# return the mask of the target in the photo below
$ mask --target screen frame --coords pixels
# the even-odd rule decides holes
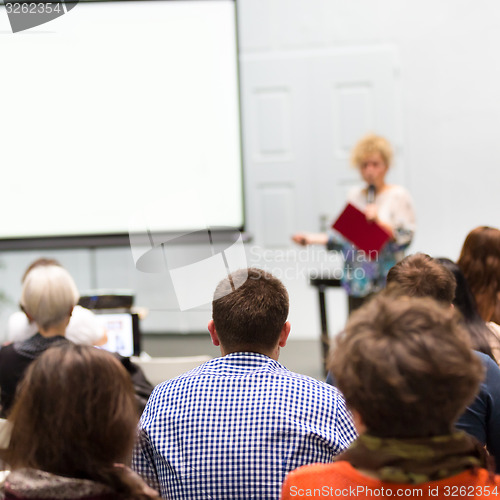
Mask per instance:
[[[63,249],[110,247],[124,247],[130,245],[130,237],[129,233],[116,232],[116,233],[60,235],[54,236],[48,235],[44,236],[7,238],[0,237],[0,251],[22,250]],[[239,53],[239,38],[238,5],[236,0],[224,0],[222,1],[234,3],[235,27],[236,75],[238,124],[239,128],[240,154],[239,162],[241,205],[242,226],[221,229],[215,228],[210,228],[212,232],[218,234],[222,241],[234,241],[236,234],[244,233],[247,221],[247,211],[245,195],[244,149],[242,119],[241,72]],[[196,230],[192,229],[171,231],[165,230],[158,235],[166,240],[170,240],[181,237],[183,243],[194,244],[201,242],[195,232],[207,229],[201,227]],[[64,3],[75,3],[112,4],[127,3],[132,1],[139,2],[167,2],[171,3],[198,2],[205,0],[79,0],[78,2],[66,1]],[[5,9],[5,5],[0,3],[0,11]]]
[[[132,337],[133,351],[132,356],[140,356],[142,347],[142,335],[140,329],[140,321],[139,314],[133,312],[120,310],[116,311],[108,310],[101,310],[93,309],[92,311],[98,316],[104,315],[109,316],[117,315],[122,315],[126,314],[131,316],[132,322]],[[108,352],[113,352],[106,349],[103,346],[102,348]],[[131,357],[129,356],[124,356],[120,354],[120,356],[125,357]]]

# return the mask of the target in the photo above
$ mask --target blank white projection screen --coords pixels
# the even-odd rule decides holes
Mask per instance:
[[[243,210],[235,4],[233,0],[203,1],[161,1],[146,1],[80,3],[67,14],[51,22],[28,31],[12,34],[4,7],[0,8],[0,66],[2,97],[0,116],[0,167],[3,173],[3,192],[0,198],[0,239],[60,236],[118,234],[146,230],[188,231],[209,226],[242,227]]]

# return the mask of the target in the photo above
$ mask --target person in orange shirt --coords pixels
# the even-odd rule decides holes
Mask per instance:
[[[483,376],[481,361],[472,352],[467,334],[453,309],[443,307],[431,299],[402,297],[388,291],[377,296],[352,315],[343,333],[339,335],[330,368],[352,412],[360,437],[332,463],[307,465],[290,472],[286,477],[282,489],[282,500],[298,498],[327,498],[350,497],[354,498],[393,497],[443,498],[458,496],[499,498],[500,494],[500,476],[494,475],[491,461],[481,445],[472,437],[454,428],[455,421],[475,395]]]

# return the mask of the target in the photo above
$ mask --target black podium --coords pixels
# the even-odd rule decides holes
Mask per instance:
[[[329,338],[327,316],[325,290],[329,287],[340,287],[341,285],[340,279],[334,278],[327,275],[318,275],[309,277],[310,285],[316,287],[318,291],[318,295],[320,311],[321,325],[321,338],[322,358],[324,375],[326,376],[327,372],[326,366],[329,352]]]

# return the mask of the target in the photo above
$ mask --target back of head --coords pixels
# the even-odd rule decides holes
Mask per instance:
[[[397,263],[389,272],[387,276],[387,284],[392,288],[396,288],[402,293],[410,297],[429,297],[434,299],[443,304],[450,305],[453,301],[455,293],[456,283],[455,279],[452,273],[429,255],[420,253],[409,256]]]
[[[497,295],[500,291],[500,230],[495,228],[483,226],[476,228],[469,233],[464,242],[459,259],[457,263],[464,275],[476,300],[479,313],[484,321],[490,321],[493,315],[497,301]]]
[[[367,157],[375,153],[379,153],[387,167],[390,167],[392,162],[393,154],[392,148],[389,142],[383,137],[371,133],[366,135],[357,142],[352,151],[351,156],[351,164],[355,167],[360,167]]]
[[[67,318],[78,301],[79,295],[76,286],[70,274],[62,267],[55,265],[46,265],[33,268],[26,276],[24,280],[21,296],[21,304],[25,313],[40,326],[45,329],[58,323]]]
[[[275,347],[288,315],[289,303],[288,293],[281,281],[261,269],[250,268],[237,271],[220,282],[215,291],[212,306],[214,323],[221,344],[230,352],[250,350],[266,350]]]
[[[22,277],[21,283],[22,282],[23,284],[26,277],[32,269],[33,269],[40,266],[46,266],[53,265],[57,266],[62,267],[60,263],[55,259],[47,258],[44,257],[37,259],[30,264],[25,271]]]
[[[489,339],[492,334],[479,314],[474,297],[463,274],[457,264],[446,258],[437,258],[436,260],[447,269],[451,271],[455,278],[457,284],[453,303],[460,312],[464,321],[465,326],[469,332],[473,348],[488,355],[496,362],[489,343]]]
[[[467,333],[460,324],[452,308],[444,308],[431,299],[401,297],[397,298],[381,294],[350,316],[344,333],[339,336],[331,361],[331,369],[345,398],[348,405],[359,413],[370,434],[382,437],[405,438],[437,436],[451,433],[454,422],[474,396],[482,378],[482,364],[470,349]]]
[[[446,258],[437,258],[436,260],[454,275],[456,283],[455,295],[453,303],[460,311],[465,320],[468,321],[476,318],[480,319],[474,297],[463,274],[458,265],[451,260]]]
[[[113,463],[127,461],[132,450],[138,418],[133,389],[129,375],[117,359],[108,352],[92,347],[65,343],[49,349],[30,365],[20,388],[17,399],[9,418],[13,424],[11,440],[6,459],[13,468],[31,467],[59,475],[107,482],[102,476],[113,469]]]

